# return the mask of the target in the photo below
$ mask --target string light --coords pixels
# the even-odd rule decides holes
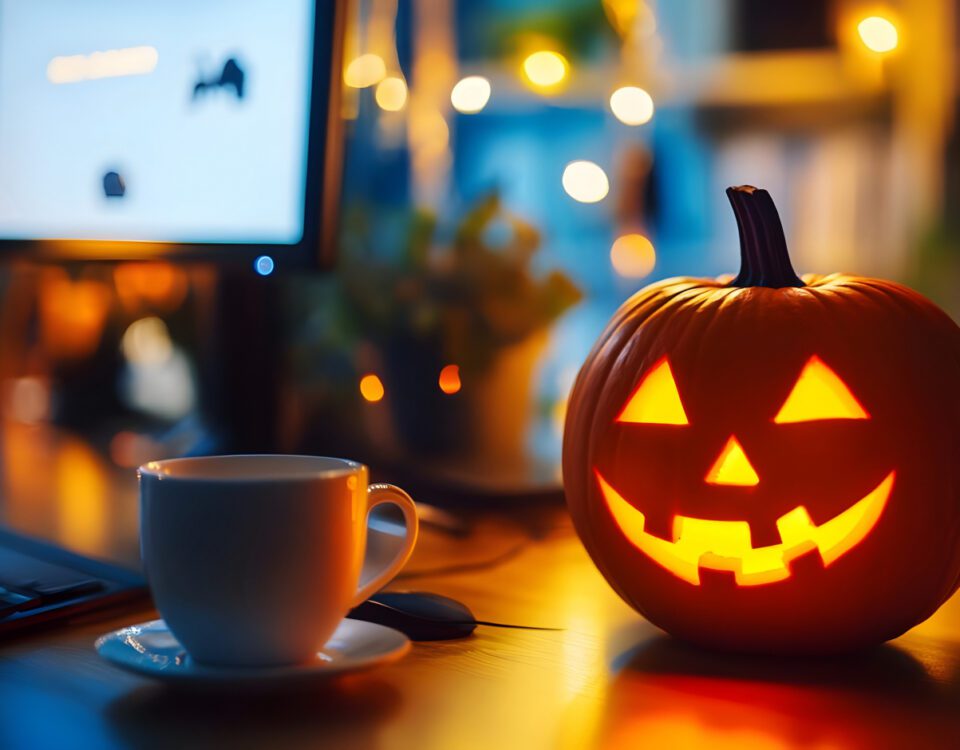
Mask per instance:
[[[377,375],[371,373],[363,376],[360,381],[359,386],[362,397],[367,401],[373,403],[381,401],[386,393],[382,382]]]
[[[491,93],[491,86],[489,80],[482,76],[469,76],[460,80],[453,88],[451,92],[451,104],[457,111],[467,114],[473,114],[481,111],[488,103]]]
[[[454,364],[444,366],[439,374],[438,383],[440,390],[447,395],[451,395],[460,391],[462,386],[459,373],[459,366]]]
[[[574,200],[584,203],[595,203],[600,201],[609,193],[609,181],[606,174],[600,166],[590,161],[578,160],[568,164],[563,172],[562,181],[563,188]]]
[[[556,90],[563,82],[567,76],[569,68],[569,64],[565,57],[559,53],[548,50],[541,50],[532,53],[525,58],[522,65],[522,70],[525,81],[533,88],[545,92]]]
[[[633,86],[625,86],[615,90],[611,95],[609,101],[612,112],[624,124],[636,126],[649,122],[654,113],[654,101],[648,92],[641,88]]]
[[[346,85],[355,88],[367,88],[380,82],[386,75],[386,65],[380,56],[373,53],[366,53],[352,60],[344,71],[344,81]]]
[[[650,274],[655,267],[656,255],[654,247],[650,240],[641,234],[633,233],[623,235],[617,238],[611,246],[610,255],[611,263],[617,273],[621,276],[629,278],[642,278]]]
[[[382,80],[377,86],[375,94],[375,99],[378,105],[386,111],[395,112],[402,110],[406,104],[408,93],[407,85],[403,79],[395,76],[390,76]]]

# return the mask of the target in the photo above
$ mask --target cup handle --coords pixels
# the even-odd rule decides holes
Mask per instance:
[[[403,514],[405,526],[405,534],[399,550],[371,550],[369,543],[369,525],[367,529],[368,543],[359,588],[351,607],[356,607],[382,588],[399,573],[412,554],[418,536],[418,518],[415,503],[405,491],[391,484],[373,484],[368,487],[366,519],[368,525],[371,511],[377,506],[390,503],[397,506]]]

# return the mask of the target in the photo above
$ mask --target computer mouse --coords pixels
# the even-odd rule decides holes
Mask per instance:
[[[462,603],[441,595],[425,592],[380,592],[350,611],[346,617],[383,625],[402,632],[414,641],[446,640],[466,637],[476,629],[477,622],[472,612]]]

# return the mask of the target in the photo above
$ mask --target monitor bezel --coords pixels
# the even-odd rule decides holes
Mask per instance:
[[[0,257],[53,262],[164,260],[205,261],[234,265],[254,262],[259,256],[270,255],[277,270],[296,268],[329,268],[335,261],[335,239],[343,163],[341,101],[342,58],[346,0],[315,0],[310,106],[303,214],[303,233],[298,243],[186,243],[133,240],[41,239],[0,238]]]

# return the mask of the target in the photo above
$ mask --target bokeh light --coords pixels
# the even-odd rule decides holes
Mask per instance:
[[[625,86],[615,90],[611,95],[609,102],[613,114],[624,124],[636,126],[649,122],[654,113],[654,101],[648,92],[641,88],[633,86]]]
[[[642,234],[632,233],[619,236],[611,246],[610,255],[611,262],[616,272],[621,276],[628,278],[644,278],[653,271],[656,261],[656,254],[652,242]]]
[[[609,193],[609,181],[606,174],[601,167],[593,162],[579,159],[568,164],[564,170],[562,178],[562,184],[565,191],[576,201],[586,203],[593,203],[601,201]]]
[[[377,375],[370,373],[362,377],[359,384],[360,392],[363,398],[367,401],[373,403],[381,401],[386,393],[382,382]]]
[[[34,423],[43,421],[49,418],[51,407],[51,397],[49,385],[45,380],[38,377],[26,376],[10,380],[5,412],[15,420],[26,423]]]
[[[134,468],[146,462],[151,457],[163,452],[163,446],[147,435],[139,434],[132,431],[124,430],[116,433],[110,441],[109,446],[109,454],[112,461],[119,466],[130,468]]]
[[[275,269],[275,264],[272,258],[267,255],[261,255],[255,259],[254,268],[256,273],[261,276],[269,276]]]
[[[858,25],[858,33],[865,46],[873,52],[882,53],[892,52],[898,45],[899,35],[896,26],[888,19],[880,16],[873,16],[862,19]]]
[[[565,57],[559,53],[547,50],[540,50],[529,55],[523,60],[522,69],[524,78],[529,85],[538,91],[547,92],[557,89],[567,76],[569,68],[569,64]]]
[[[183,303],[189,288],[188,272],[181,266],[163,262],[128,262],[119,264],[114,268],[113,277],[117,295],[124,308],[130,312],[136,312],[145,307],[158,308],[168,312],[177,308]]]
[[[454,364],[444,366],[440,372],[438,382],[440,390],[444,393],[450,395],[460,392],[462,385],[459,372],[459,366]]]
[[[491,94],[491,86],[489,80],[482,76],[469,76],[458,81],[451,91],[451,102],[453,107],[461,113],[470,114],[476,113],[482,110],[488,102]]]
[[[159,365],[164,363],[171,357],[173,346],[166,323],[158,317],[150,316],[133,322],[125,331],[121,340],[121,348],[127,360],[131,363],[137,365]]]
[[[383,79],[377,86],[375,94],[375,99],[378,105],[385,111],[396,112],[402,110],[406,103],[408,95],[408,91],[406,83],[401,77],[391,76]]]
[[[446,152],[450,138],[449,128],[443,115],[439,110],[428,107],[414,107],[410,109],[408,126],[410,142],[413,153],[414,161],[441,156]]]
[[[380,82],[386,75],[386,65],[381,57],[373,53],[366,53],[356,58],[349,63],[344,72],[344,81],[347,86],[358,88],[367,88]]]

